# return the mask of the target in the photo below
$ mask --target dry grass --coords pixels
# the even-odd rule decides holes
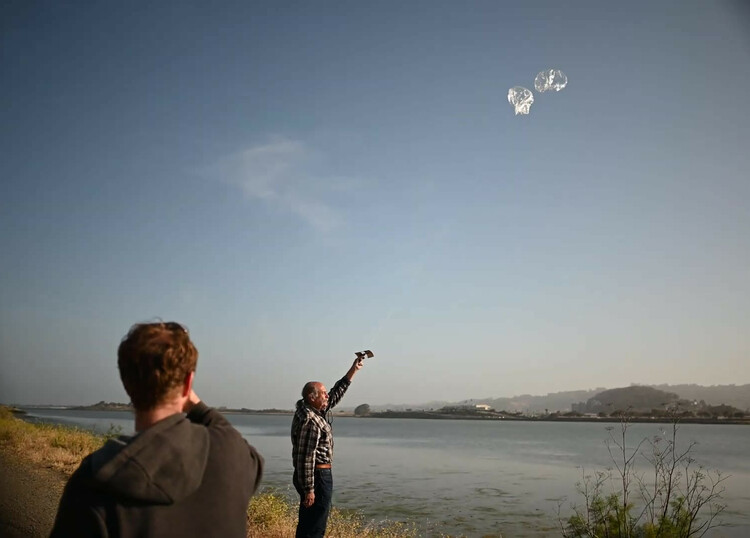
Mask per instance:
[[[55,425],[28,423],[14,417],[9,408],[0,405],[0,450],[21,460],[37,465],[58,470],[70,475],[78,466],[83,457],[102,446],[106,438],[81,429]],[[294,538],[297,519],[297,507],[283,494],[272,490],[252,497],[247,513],[248,525],[248,538]],[[334,508],[329,519],[327,536],[331,538],[413,538],[417,536],[416,531],[408,525],[396,522],[381,524],[366,521],[362,515]]]
[[[413,538],[419,535],[412,525],[400,522],[390,522],[378,524],[365,521],[364,517],[359,513],[347,511],[346,512],[333,508],[330,517],[327,531],[327,535],[331,537],[340,538],[367,537],[365,538]]]
[[[0,407],[0,449],[24,461],[37,465],[61,471],[69,475],[77,468],[83,457],[101,447],[104,442],[105,438],[80,429],[46,424],[31,424],[15,418],[8,407]]]
[[[248,538],[294,538],[297,520],[297,506],[292,504],[285,495],[277,492],[267,492],[252,498],[248,510]],[[397,522],[391,522],[378,524],[371,522],[367,523],[361,514],[338,510],[334,506],[329,519],[326,535],[331,538],[413,538],[417,536],[416,532],[410,525]]]

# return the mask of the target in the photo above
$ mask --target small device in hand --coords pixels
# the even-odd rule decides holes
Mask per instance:
[[[373,352],[369,350],[359,352],[355,352],[356,358],[359,359],[371,358],[375,356]]]

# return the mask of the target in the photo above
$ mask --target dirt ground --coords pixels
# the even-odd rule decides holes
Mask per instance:
[[[0,451],[0,536],[7,538],[47,538],[53,526],[59,500],[67,478],[61,473],[49,469],[36,467],[20,461]]]

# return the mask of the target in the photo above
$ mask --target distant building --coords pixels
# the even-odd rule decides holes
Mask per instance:
[[[475,407],[475,409],[483,411],[491,411],[493,410],[491,406],[487,404],[476,404]]]

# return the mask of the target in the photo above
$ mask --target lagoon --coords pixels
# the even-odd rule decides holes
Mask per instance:
[[[335,485],[334,506],[362,511],[367,518],[409,521],[416,525],[422,537],[442,533],[470,536],[533,537],[560,536],[556,513],[560,505],[562,515],[570,515],[570,502],[581,502],[574,488],[584,469],[587,473],[612,466],[605,443],[609,427],[619,428],[619,424],[552,422],[444,420],[334,417],[335,438],[334,477]],[[697,443],[692,452],[697,463],[728,476],[723,500],[728,505],[722,520],[730,525],[714,530],[709,536],[732,538],[750,536],[750,459],[746,454],[750,441],[750,426],[735,425],[682,424],[678,436],[678,444]],[[290,415],[232,414],[226,416],[267,461],[263,487],[280,489],[292,497]],[[28,408],[29,415],[38,419],[77,425],[102,432],[119,425],[125,433],[132,431],[133,423],[130,412],[56,410]],[[628,434],[629,444],[658,435],[672,426],[665,424],[631,424]]]

